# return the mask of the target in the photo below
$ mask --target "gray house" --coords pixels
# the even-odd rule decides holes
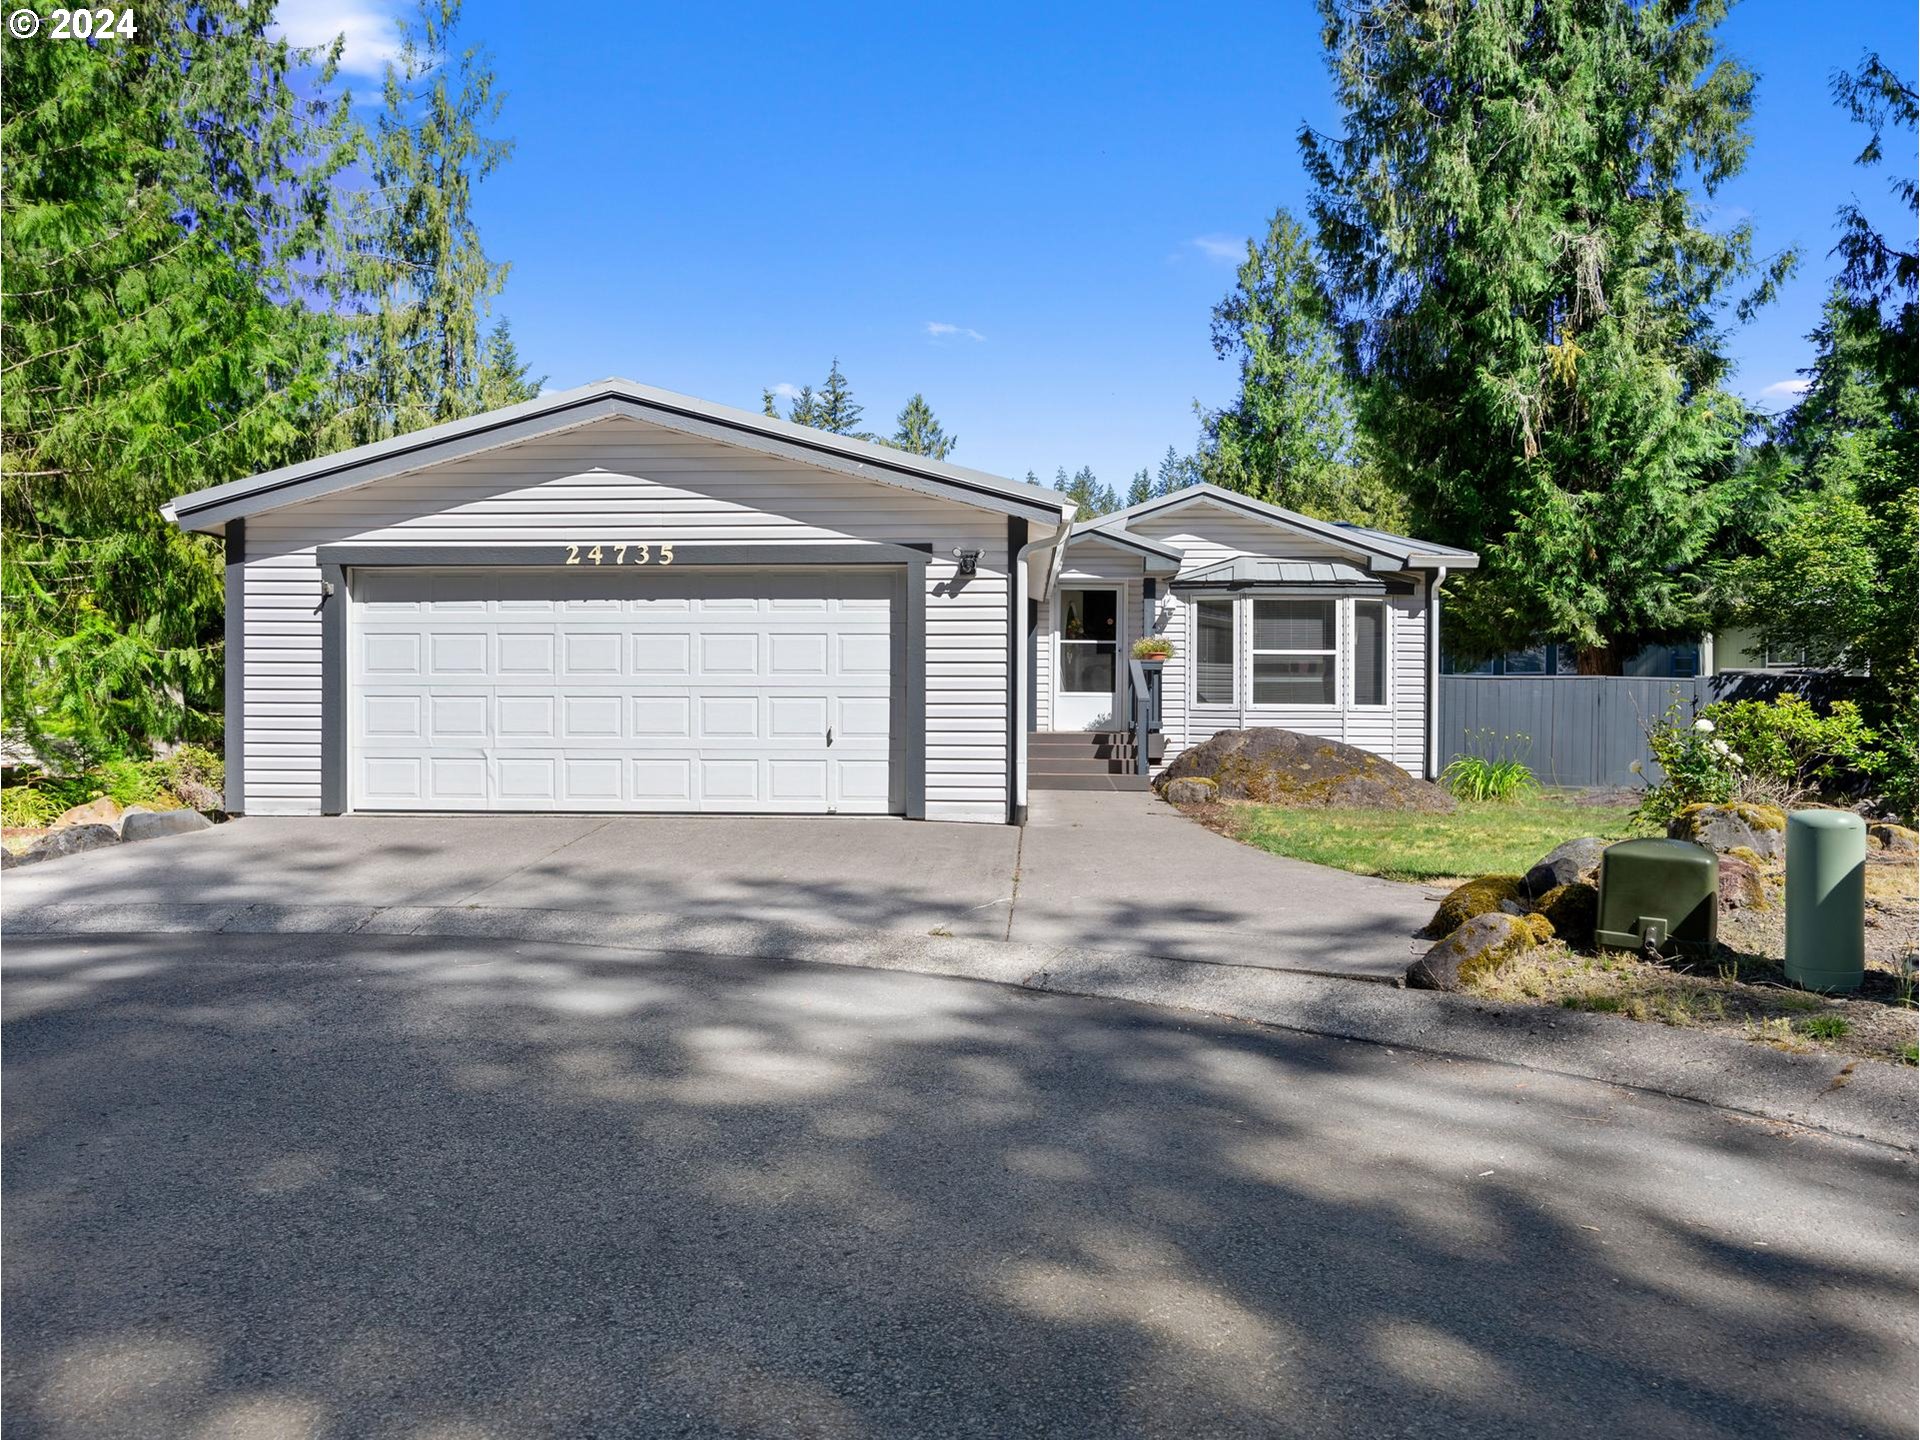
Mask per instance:
[[[179,497],[166,510],[179,526],[224,536],[227,554],[228,804],[235,812],[291,814],[396,811],[575,811],[889,814],[984,823],[1024,819],[1028,788],[1129,771],[1110,783],[1142,783],[1109,737],[1146,714],[1127,648],[1140,634],[1166,634],[1175,648],[1157,695],[1162,744],[1175,751],[1227,725],[1273,724],[1351,740],[1418,772],[1430,771],[1438,580],[1473,556],[1359,528],[1324,524],[1203,485],[1077,528],[1058,492],[615,379]]]

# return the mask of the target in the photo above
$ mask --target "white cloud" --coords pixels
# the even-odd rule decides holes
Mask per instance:
[[[927,321],[923,329],[927,335],[936,339],[962,338],[980,343],[986,337],[975,329],[944,322]]]
[[[1810,387],[1811,381],[1807,379],[1792,379],[1775,382],[1763,388],[1760,393],[1763,399],[1785,402],[1795,399],[1804,394]]]
[[[1208,260],[1219,262],[1237,262],[1245,256],[1246,242],[1244,238],[1214,234],[1196,236],[1189,242],[1190,246]]]
[[[800,387],[790,382],[780,382],[770,387],[771,393],[777,397],[788,399],[793,399],[798,397],[800,393]]]
[[[385,64],[399,56],[398,0],[282,0],[276,10],[272,33],[296,46],[327,48],[336,36],[345,36],[341,70],[349,74],[371,77],[382,76]]]

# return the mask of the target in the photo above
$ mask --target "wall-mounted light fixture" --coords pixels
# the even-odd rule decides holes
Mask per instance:
[[[952,553],[958,562],[959,573],[963,576],[975,576],[982,553],[979,549],[956,548]]]

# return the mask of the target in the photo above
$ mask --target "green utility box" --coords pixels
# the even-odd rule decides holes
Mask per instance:
[[[1685,840],[1641,838],[1609,846],[1601,856],[1596,943],[1603,948],[1703,955],[1711,952],[1717,938],[1718,858],[1713,852]]]
[[[1866,835],[1864,822],[1857,814],[1828,810],[1790,812],[1787,825],[1785,970],[1789,979],[1808,989],[1832,993],[1858,990],[1864,978],[1865,878]]]

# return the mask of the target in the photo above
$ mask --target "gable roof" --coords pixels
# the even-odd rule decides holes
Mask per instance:
[[[1183,552],[1176,547],[1128,531],[1121,527],[1105,528],[1100,520],[1074,524],[1069,540],[1092,539],[1135,551],[1146,557],[1149,572],[1175,573],[1184,561]]]
[[[186,530],[214,530],[230,519],[256,514],[459,458],[620,416],[811,466],[947,498],[1054,525],[1064,525],[1071,517],[1071,501],[1050,489],[620,379],[610,378],[493,411],[178,496],[162,508],[163,515]]]
[[[1373,569],[1427,568],[1472,569],[1478,566],[1478,556],[1472,551],[1426,542],[1344,522],[1323,521],[1225,489],[1210,482],[1201,482],[1098,518],[1087,525],[1102,530],[1127,529],[1129,520],[1201,502],[1223,506],[1322,540],[1368,558]]]

